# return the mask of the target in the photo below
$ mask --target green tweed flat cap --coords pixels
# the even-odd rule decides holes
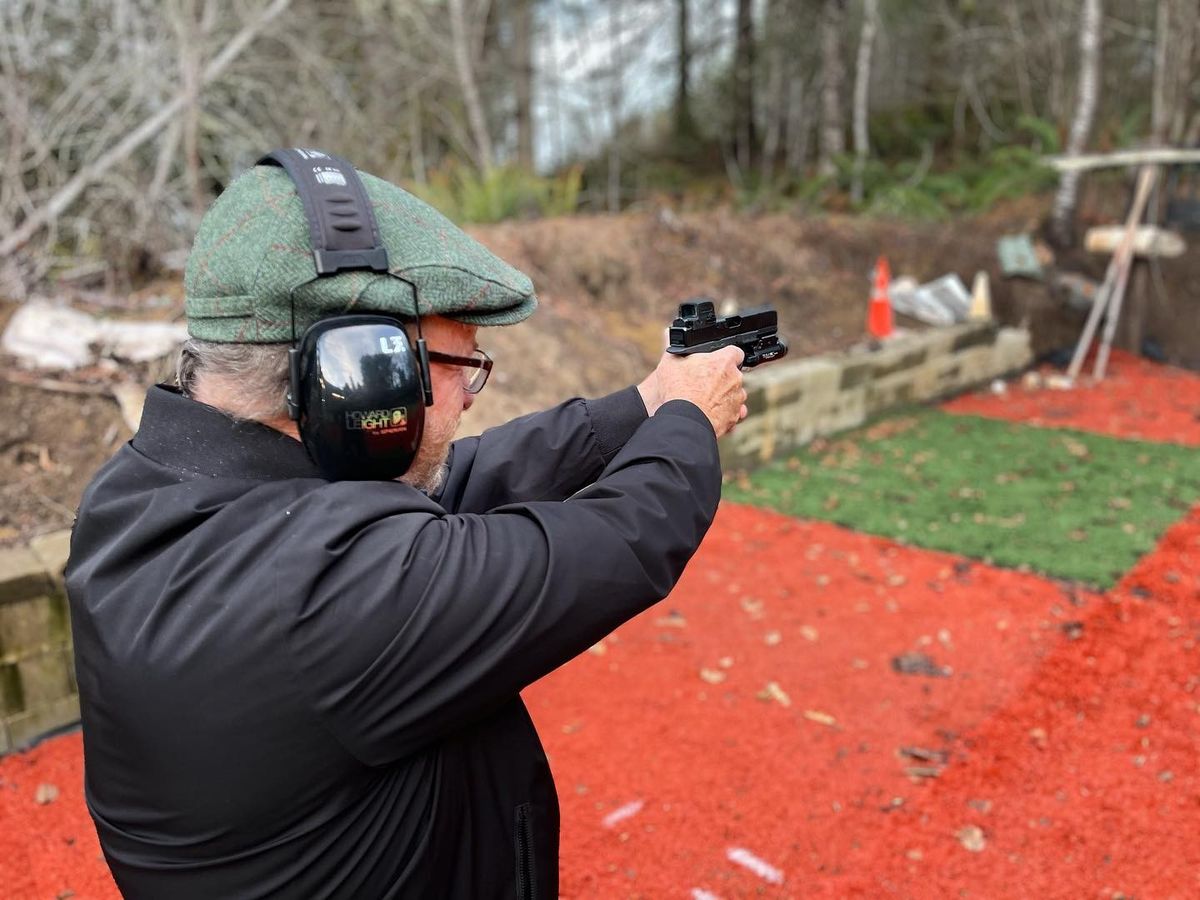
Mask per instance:
[[[283,342],[293,340],[293,292],[296,337],[317,320],[333,314],[362,311],[407,316],[435,314],[482,326],[514,324],[530,316],[538,303],[529,277],[498,258],[432,207],[401,188],[366,173],[360,173],[375,212],[392,275],[356,270],[317,278],[308,224],[301,200],[285,170],[274,166],[256,166],[235,180],[215,202],[202,221],[188,261],[185,277],[185,303],[189,332],[193,338],[216,342],[239,343]]]

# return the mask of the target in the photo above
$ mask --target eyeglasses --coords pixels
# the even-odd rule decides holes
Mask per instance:
[[[484,351],[476,349],[469,357],[447,354],[435,351],[428,351],[429,362],[434,362],[464,367],[468,368],[468,372],[464,373],[464,389],[467,393],[475,394],[482,390],[494,365],[493,361]]]

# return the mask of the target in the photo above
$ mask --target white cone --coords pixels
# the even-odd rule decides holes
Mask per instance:
[[[968,320],[973,321],[991,320],[992,314],[989,277],[986,271],[981,270],[976,273],[973,284],[970,306],[968,312]]]

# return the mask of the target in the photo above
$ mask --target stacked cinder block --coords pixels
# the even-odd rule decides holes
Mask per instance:
[[[62,575],[68,554],[69,532],[62,531],[32,539],[28,545],[0,549],[0,754],[23,747],[42,734],[79,719],[78,689],[75,683],[70,628]]]
[[[876,348],[865,347],[842,353],[780,362],[749,373],[745,379],[751,416],[720,442],[722,460],[727,469],[747,469],[786,454],[819,436],[852,428],[889,409],[948,396],[1029,366],[1032,357],[1029,333],[1025,329],[1003,328],[986,321],[899,336]]]

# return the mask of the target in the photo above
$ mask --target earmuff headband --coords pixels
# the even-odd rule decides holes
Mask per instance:
[[[390,274],[387,250],[383,245],[374,211],[361,179],[353,165],[340,156],[309,148],[280,148],[267,153],[256,164],[281,166],[288,173],[301,199],[309,226],[317,277],[332,275],[344,270],[363,269]],[[423,337],[417,297],[414,288],[414,303],[417,333],[416,347],[424,404],[429,407],[434,403],[426,342]],[[299,410],[295,402],[289,399],[289,413],[293,419],[298,418]],[[292,341],[296,343],[294,298],[292,308]],[[292,368],[294,373],[296,363],[293,352]]]
[[[291,296],[293,346],[289,351],[288,411],[309,454],[329,478],[338,479],[392,479],[406,472],[417,452],[424,426],[424,410],[433,404],[429,360],[414,289],[417,336],[415,355],[399,320],[391,317],[358,314],[334,316],[312,324],[301,338],[295,334],[295,289]],[[287,172],[301,199],[308,220],[317,280],[347,270],[366,269],[393,277],[371,203],[359,174],[346,159],[306,147],[274,150],[260,159],[259,164],[279,165]]]
[[[327,275],[350,269],[366,269],[385,273],[389,271],[387,252],[381,241],[378,225],[371,204],[361,180],[352,165],[341,157],[313,149],[291,148],[273,150],[258,161],[259,165],[278,165],[285,169],[296,186],[308,220],[317,275]]]

